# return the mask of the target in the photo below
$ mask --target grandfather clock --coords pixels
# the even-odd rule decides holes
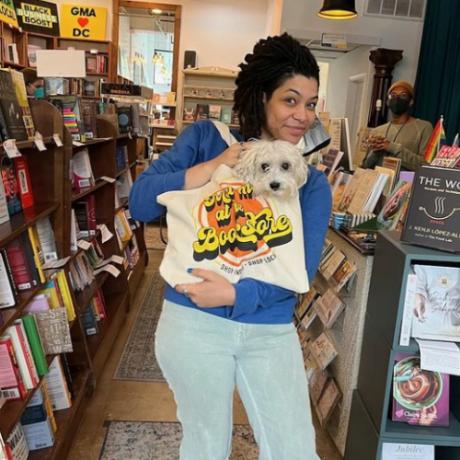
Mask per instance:
[[[386,105],[387,93],[392,81],[392,74],[394,67],[402,58],[403,51],[380,48],[370,51],[369,59],[375,66],[375,70],[368,121],[368,127],[375,127],[386,122],[387,118],[387,107]]]

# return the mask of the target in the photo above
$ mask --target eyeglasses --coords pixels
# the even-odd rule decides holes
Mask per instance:
[[[404,92],[399,93],[393,92],[388,95],[389,99],[398,98],[400,98],[406,100],[411,100],[412,97],[410,93]]]

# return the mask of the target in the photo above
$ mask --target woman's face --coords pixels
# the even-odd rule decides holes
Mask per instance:
[[[263,137],[271,137],[280,140],[284,140],[292,143],[297,144],[313,122],[315,118],[315,110],[318,99],[318,83],[316,79],[312,78],[308,78],[302,75],[296,75],[288,79],[274,91],[270,99],[265,102],[266,124],[263,130]]]

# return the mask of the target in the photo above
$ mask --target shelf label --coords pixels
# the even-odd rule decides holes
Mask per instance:
[[[56,260],[51,260],[43,264],[42,268],[45,270],[61,268],[61,267],[65,266],[70,259],[70,256],[64,258]]]
[[[383,443],[381,460],[434,460],[434,445],[411,444],[397,443]]]
[[[16,140],[14,139],[8,139],[3,142],[3,147],[6,153],[9,158],[13,158],[21,156],[21,154],[18,149],[16,145]]]
[[[60,138],[59,134],[55,133],[54,135],[53,133],[53,139],[56,145],[56,146],[60,147],[63,146],[63,143],[61,139]]]
[[[47,149],[43,141],[43,136],[37,131],[36,130],[35,135],[34,142],[36,146],[39,151],[43,151],[47,150]]]
[[[80,147],[80,146],[84,146],[85,144],[78,141],[73,140],[72,142],[73,146]]]

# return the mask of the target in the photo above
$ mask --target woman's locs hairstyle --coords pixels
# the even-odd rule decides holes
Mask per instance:
[[[284,34],[260,40],[254,47],[252,54],[247,54],[244,61],[239,66],[241,70],[236,79],[236,87],[234,99],[234,109],[238,115],[241,133],[245,139],[259,138],[266,121],[264,106],[264,96],[268,102],[274,91],[288,79],[296,75],[302,75],[308,78],[314,78],[319,82],[319,67],[314,57],[308,48],[288,34]]]

